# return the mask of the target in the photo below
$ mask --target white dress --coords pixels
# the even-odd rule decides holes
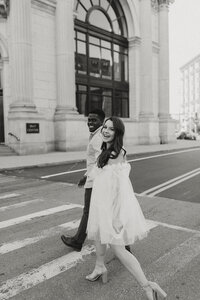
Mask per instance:
[[[134,243],[136,239],[140,239],[146,236],[148,231],[147,224],[137,199],[134,193],[132,185],[129,178],[130,168],[130,164],[126,162],[121,152],[117,159],[110,159],[107,165],[102,168],[94,167],[91,175],[94,179],[93,187],[92,191],[87,231],[88,238],[92,240],[99,240],[103,244],[130,245]]]

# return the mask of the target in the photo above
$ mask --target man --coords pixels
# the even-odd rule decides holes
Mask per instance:
[[[81,178],[78,184],[79,188],[84,185],[85,190],[84,199],[84,203],[83,214],[77,231],[75,235],[71,237],[68,237],[62,234],[61,238],[64,244],[72,248],[77,251],[81,251],[83,245],[87,235],[86,232],[89,213],[90,202],[91,196],[92,191],[93,179],[89,177],[90,172],[96,163],[97,159],[101,152],[102,139],[100,134],[103,122],[105,118],[105,113],[99,109],[95,109],[90,112],[88,116],[88,120],[87,124],[90,132],[90,136],[86,154],[86,159],[87,171],[83,178]],[[130,246],[126,246],[126,249],[131,253]]]
[[[86,232],[89,212],[90,202],[91,197],[93,180],[88,175],[95,164],[99,155],[101,152],[102,139],[100,135],[101,128],[105,117],[105,113],[102,110],[96,109],[90,112],[88,116],[88,121],[87,123],[90,133],[89,143],[87,147],[86,157],[87,171],[83,178],[79,181],[78,186],[80,187],[84,185],[85,190],[84,199],[84,206],[83,213],[78,229],[76,233],[73,237],[67,237],[63,235],[61,237],[63,243],[70,247],[74,248],[74,250],[81,251],[82,247],[87,235]]]

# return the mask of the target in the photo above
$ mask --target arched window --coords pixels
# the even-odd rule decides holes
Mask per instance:
[[[129,101],[128,96],[129,92],[128,75],[128,52],[127,29],[125,17],[122,8],[117,0],[78,0],[75,7],[76,12],[75,27],[75,56],[76,60],[75,64],[76,72],[76,103],[79,113],[87,115],[90,110],[96,108],[102,108],[105,112],[107,116],[112,115],[116,115],[122,117],[129,117]]]

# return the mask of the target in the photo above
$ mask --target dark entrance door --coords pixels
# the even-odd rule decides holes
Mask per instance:
[[[4,141],[4,120],[3,105],[3,89],[0,89],[0,143],[4,143],[5,139]]]

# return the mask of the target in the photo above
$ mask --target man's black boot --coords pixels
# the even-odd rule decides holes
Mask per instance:
[[[65,245],[66,245],[73,248],[73,249],[77,251],[81,251],[82,247],[82,244],[78,243],[76,240],[75,241],[73,237],[67,237],[63,235],[62,234],[61,239]]]

